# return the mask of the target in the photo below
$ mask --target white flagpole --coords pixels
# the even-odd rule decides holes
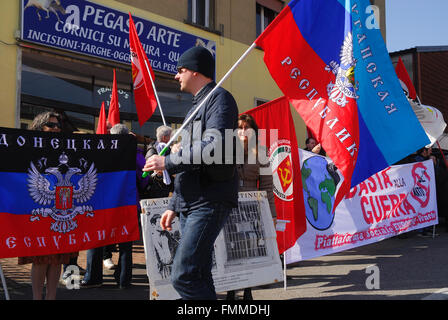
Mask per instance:
[[[150,78],[152,86],[157,102],[161,115],[164,124],[166,127],[166,122],[164,116],[160,102],[155,85],[150,71],[148,65],[147,59],[144,59],[146,68]]]
[[[186,120],[182,126],[178,129],[169,141],[163,150],[162,149],[161,156],[165,153],[167,148],[176,140],[181,133],[184,128],[188,125],[208,99],[222,84],[230,75],[236,68],[247,56],[250,52],[256,46],[255,41],[243,54],[235,63],[230,69],[216,85],[201,102],[196,108],[193,112]]]
[[[5,278],[3,272],[1,265],[0,263],[0,275],[2,282],[6,300],[10,300],[10,299],[7,287]]]
[[[174,134],[159,154],[160,155],[164,155],[165,153],[182,132],[182,131],[192,120],[201,108],[209,98],[222,84],[230,75],[236,68],[247,56],[250,52],[256,45],[255,41],[243,54],[223,77],[201,102],[192,113],[184,122],[180,128],[176,130]],[[152,174],[148,172],[143,172],[142,177],[144,178],[150,174]]]
[[[286,292],[287,288],[287,278],[286,269],[287,271],[286,264],[286,251],[284,251],[283,256],[283,262],[284,266],[283,264],[284,274],[284,289]]]

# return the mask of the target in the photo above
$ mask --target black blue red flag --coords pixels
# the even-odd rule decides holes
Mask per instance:
[[[4,128],[0,129],[0,258],[74,252],[111,244],[136,240],[139,236],[136,185],[136,144],[135,137],[128,135],[117,135],[65,134]]]

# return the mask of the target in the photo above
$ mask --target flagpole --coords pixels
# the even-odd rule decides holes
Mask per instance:
[[[256,46],[255,41],[243,54],[223,77],[201,102],[192,113],[184,122],[182,125],[175,133],[168,142],[166,146],[162,150],[159,155],[164,155],[173,142],[177,140],[178,136],[180,135],[182,131],[192,120],[201,108],[209,98],[222,84],[230,75],[236,68],[247,56]],[[149,172],[144,172],[142,176],[144,178],[150,174]]]
[[[4,278],[4,274],[0,263],[0,277],[2,281],[4,291],[5,295],[5,299],[7,300],[11,300],[10,299],[7,286],[5,276]]]
[[[287,288],[287,276],[286,271],[287,273],[286,260],[286,249],[283,254],[283,262],[284,266],[283,264],[284,274],[284,289],[286,292]]]
[[[148,63],[146,59],[144,59],[146,68],[150,78],[152,86],[157,102],[157,103],[159,107],[162,119],[165,126],[166,126],[166,123],[162,109],[157,92],[151,73],[149,69]]]

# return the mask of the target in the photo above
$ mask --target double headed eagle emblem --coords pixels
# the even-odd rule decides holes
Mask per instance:
[[[40,173],[32,161],[28,172],[28,188],[30,195],[35,202],[45,207],[38,208],[32,210],[30,220],[33,221],[40,220],[40,216],[44,218],[50,216],[54,221],[51,225],[51,230],[62,233],[66,233],[78,227],[77,223],[74,219],[78,214],[93,217],[94,213],[91,205],[81,205],[89,200],[93,195],[95,191],[97,182],[97,175],[94,163],[92,163],[86,173],[82,174],[87,168],[87,162],[83,159],[80,160],[80,167],[68,167],[68,156],[63,152],[59,158],[59,165],[56,167],[45,167],[46,159],[41,159],[38,164],[44,174]]]
[[[340,63],[333,61],[324,68],[328,71],[332,71],[336,76],[336,80],[335,83],[331,82],[327,85],[327,92],[330,99],[341,107],[345,107],[348,102],[348,98],[353,99],[357,99],[356,89],[357,91],[357,85],[354,76],[354,70],[357,62],[355,58],[354,59],[352,33],[349,31],[344,40],[340,52]]]

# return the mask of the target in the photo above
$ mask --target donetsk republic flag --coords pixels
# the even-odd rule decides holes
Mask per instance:
[[[68,135],[56,133],[0,128],[0,258],[74,252],[111,244],[136,240],[139,236],[137,211],[136,178],[136,141],[132,135],[94,135],[86,134]]]

